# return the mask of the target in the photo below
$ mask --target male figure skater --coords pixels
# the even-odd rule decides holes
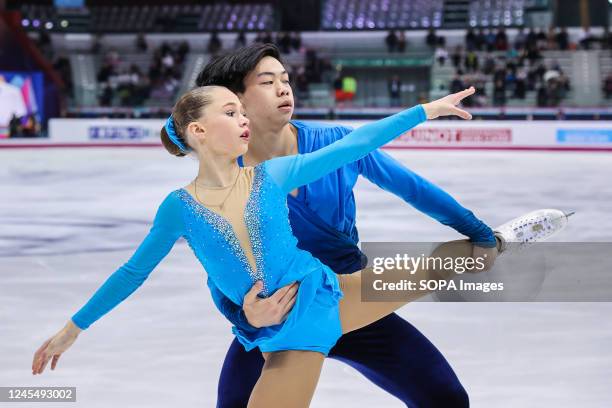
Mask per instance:
[[[396,195],[420,211],[467,236],[475,243],[474,257],[485,256],[491,264],[497,254],[495,237],[492,230],[443,190],[406,168],[384,152],[377,150],[359,161],[343,167],[319,180],[291,192],[288,198],[290,221],[301,248],[310,252],[339,274],[350,273],[364,268],[368,261],[357,245],[359,240],[355,220],[356,210],[353,189],[358,176],[362,175],[380,187]],[[353,129],[343,126],[314,124],[291,120],[294,102],[287,71],[282,64],[278,49],[274,45],[256,43],[212,60],[198,75],[196,86],[219,85],[227,87],[238,95],[249,119],[251,139],[248,152],[242,158],[242,165],[251,166],[275,157],[315,151],[343,137]],[[372,324],[343,336],[328,355],[352,366],[373,382],[411,407],[469,407],[468,395],[445,358],[428,339],[413,326],[395,313]],[[218,391],[218,408],[244,408],[265,362],[258,348],[247,353],[235,338],[223,364]],[[282,322],[290,311],[298,288],[294,285],[283,287],[267,299],[257,297],[262,285],[258,282],[245,297],[242,308],[225,298],[219,307],[235,325],[245,329],[275,325]]]

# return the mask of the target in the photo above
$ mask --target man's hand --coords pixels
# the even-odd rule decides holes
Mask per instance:
[[[489,270],[493,265],[498,254],[498,251],[496,247],[490,248],[473,245],[473,252],[472,256],[474,259],[479,258],[483,258],[483,262],[485,266],[483,270],[477,269],[473,270],[472,272],[480,272]]]
[[[282,323],[287,317],[295,302],[299,284],[296,282],[278,289],[272,296],[264,299],[257,297],[258,293],[262,290],[263,286],[262,282],[258,281],[245,296],[243,304],[243,310],[250,325],[256,328],[266,327]]]
[[[465,98],[475,93],[475,87],[471,87],[465,90],[452,94],[451,94],[439,99],[422,105],[426,113],[427,119],[434,119],[441,116],[452,116],[450,115],[458,116],[464,119],[468,120],[472,119],[472,115],[468,112],[457,107],[457,105]]]

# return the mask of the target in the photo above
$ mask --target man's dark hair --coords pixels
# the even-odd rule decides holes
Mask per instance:
[[[274,44],[268,43],[256,43],[214,58],[205,66],[199,74],[196,80],[196,86],[200,86],[217,85],[226,87],[235,93],[241,93],[245,91],[244,79],[257,65],[263,58],[269,56],[281,61],[280,53],[278,49]]]

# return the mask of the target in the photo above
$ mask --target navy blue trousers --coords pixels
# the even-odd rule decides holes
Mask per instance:
[[[410,323],[394,313],[365,327],[342,336],[329,354],[330,358],[345,362],[360,372],[376,385],[398,398],[411,408],[437,407],[452,408],[469,406],[468,395],[447,361],[437,348],[420,332]],[[264,362],[262,355],[258,349],[247,352],[235,338],[226,356],[220,377],[217,408],[245,408],[252,390],[261,372]]]

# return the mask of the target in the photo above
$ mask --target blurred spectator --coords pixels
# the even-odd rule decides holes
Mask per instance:
[[[189,43],[185,40],[179,44],[176,54],[177,54],[177,64],[181,64],[184,62],[187,55],[190,51],[190,47]]]
[[[508,39],[504,29],[500,28],[497,33],[495,39],[495,49],[499,50],[500,51],[506,51],[508,48]]]
[[[437,36],[437,46],[440,47],[445,48],[446,44],[446,37],[442,36]]]
[[[603,89],[604,94],[606,99],[610,99],[612,96],[612,72],[610,73],[608,73],[608,74],[604,80]]]
[[[305,67],[296,67],[292,70],[295,73],[294,78],[294,82],[295,86],[298,105],[302,105],[304,100],[308,99],[309,93],[309,82],[305,73]]]
[[[516,84],[514,90],[514,98],[521,99],[525,99],[526,93],[526,88],[527,86],[526,82],[527,76],[526,69],[523,68],[518,70],[516,80]]]
[[[301,34],[298,32],[292,32],[291,37],[291,48],[295,51],[300,51],[300,50],[302,46],[302,41]]]
[[[162,56],[162,67],[167,71],[171,71],[174,67],[175,62],[174,57],[170,52],[168,52]]]
[[[547,105],[548,106],[556,107],[559,106],[561,99],[561,87],[559,82],[557,78],[553,78],[546,81]]]
[[[537,36],[533,28],[534,27],[531,27],[526,37],[526,41],[525,46],[526,49],[535,48],[537,48]]]
[[[486,47],[486,36],[485,32],[483,28],[480,28],[480,29],[477,36],[476,35],[476,40],[475,44],[476,46],[476,50],[481,51]]]
[[[537,90],[537,106],[540,107],[545,107],[548,105],[547,98],[547,90],[544,84],[540,83]]]
[[[571,89],[570,80],[568,76],[562,71],[558,71],[560,72],[558,79],[560,86],[560,95],[561,99],[565,98],[567,94],[570,90]]]
[[[143,33],[139,33],[136,38],[135,42],[136,48],[140,53],[143,53],[147,51],[148,47],[148,45],[145,37]]]
[[[514,48],[518,50],[525,48],[527,38],[524,32],[524,28],[520,27],[518,32],[514,39]]]
[[[291,50],[291,39],[289,33],[285,32],[282,32],[278,34],[276,43],[278,44],[280,51],[284,54],[288,54]]]
[[[36,119],[35,114],[28,114],[26,118],[25,123],[22,124],[21,129],[21,137],[36,137],[40,132],[40,125]]]
[[[238,48],[246,46],[246,35],[244,31],[243,30],[238,33],[234,44],[234,48]]]
[[[356,80],[353,76],[347,75],[343,77],[342,84],[342,89],[344,93],[344,96],[346,100],[352,101],[356,93],[357,89],[357,82]]]
[[[477,42],[476,35],[473,30],[472,28],[469,28],[466,33],[465,40],[465,46],[467,50],[467,51],[471,51],[477,49],[476,42]]]
[[[604,34],[602,42],[602,48],[608,49],[612,49],[612,33],[607,25],[605,28],[604,26]]]
[[[273,37],[271,32],[269,31],[262,35],[262,42],[265,43],[274,43]]]
[[[9,122],[9,138],[13,138],[22,136],[21,135],[21,122],[18,116],[14,114],[13,114],[10,121]]]
[[[91,53],[96,54],[100,53],[101,49],[101,42],[102,34],[98,33],[94,35],[91,45]]]
[[[113,92],[111,87],[109,83],[104,83],[100,86],[102,86],[102,91],[99,98],[99,104],[102,106],[112,106]]]
[[[550,50],[554,50],[559,48],[557,41],[557,34],[555,28],[551,26],[548,31],[547,38],[547,42],[546,49]]]
[[[457,69],[461,67],[461,61],[463,52],[463,48],[459,45],[457,45],[452,55],[451,56],[452,63],[454,68]]]
[[[427,35],[425,40],[426,44],[427,45],[432,49],[434,49],[438,44],[438,38],[435,32],[435,28],[430,28]]]
[[[450,86],[449,84],[450,93],[456,93],[461,91],[465,89],[466,87],[461,78],[462,72],[460,71],[456,71],[455,75],[451,81]]]
[[[493,30],[491,29],[492,30],[487,30],[485,37],[486,46],[486,50],[490,52],[494,50],[495,49],[496,37],[497,37]]]
[[[495,82],[494,86],[493,95],[493,105],[496,106],[504,106],[506,103],[506,86],[503,80],[500,79]]]
[[[586,50],[590,49],[592,41],[594,39],[590,32],[590,30],[588,27],[584,27],[582,32],[579,38],[579,43],[582,48]]]
[[[333,84],[336,102],[337,101],[342,98],[342,81],[343,77],[341,68],[339,66],[336,70],[336,76],[333,83]]]
[[[548,42],[546,34],[543,28],[540,28],[537,33],[536,35],[536,39],[537,47],[539,50],[543,50],[547,48]]]
[[[443,46],[438,46],[435,51],[434,56],[435,60],[442,66],[444,65],[446,60],[448,57],[448,53],[445,48],[441,47]]]
[[[542,57],[538,48],[536,45],[529,45],[529,47],[527,50],[526,57],[532,64],[536,61],[541,59]]]
[[[337,72],[337,76],[335,82],[334,80],[335,96],[336,102],[340,102],[341,104],[346,101],[352,101],[356,92],[357,88],[357,83],[355,78],[349,75],[344,74],[340,68]]]
[[[322,81],[322,77],[325,70],[330,68],[325,61],[319,58],[317,52],[313,49],[307,49],[305,55],[305,74],[308,81],[318,83]]]
[[[569,46],[569,35],[568,35],[566,27],[562,27],[560,31],[556,34],[556,41],[560,50],[568,50]]]
[[[494,72],[495,68],[495,60],[492,54],[491,53],[487,53],[485,60],[483,64],[483,68],[482,70],[485,75],[490,75]]]
[[[109,82],[110,76],[114,74],[114,67],[107,61],[105,61],[102,66],[98,72],[97,77],[97,81],[101,83],[104,83]]]
[[[401,105],[401,90],[402,84],[400,79],[398,75],[393,75],[388,82],[388,88],[391,106],[395,107]]]
[[[478,58],[475,52],[471,51],[466,54],[464,65],[467,72],[472,72],[477,70],[479,66],[479,63]]]
[[[207,48],[208,53],[212,55],[216,55],[222,48],[222,44],[217,32],[215,31],[211,33],[211,35]]]
[[[385,42],[389,53],[396,51],[398,42],[398,38],[395,32],[395,30],[391,30],[387,35],[385,38]]]
[[[73,89],[72,74],[71,65],[69,60],[65,55],[61,55],[53,62],[53,68],[57,71],[63,82],[65,86],[65,93],[71,97],[73,96]]]
[[[222,48],[222,43],[216,31],[212,31],[207,46],[207,52],[212,55],[216,55]],[[166,54],[163,49],[162,53]]]
[[[404,31],[400,31],[398,36],[397,47],[397,51],[401,53],[405,52],[407,44],[406,36]]]

